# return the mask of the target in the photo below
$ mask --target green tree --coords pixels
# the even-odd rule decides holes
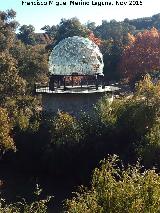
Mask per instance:
[[[87,37],[88,33],[88,29],[84,26],[83,26],[79,20],[80,19],[74,18],[70,18],[72,19],[61,19],[61,21],[59,25],[58,24],[58,29],[57,33],[56,38],[57,43],[65,38],[74,36],[78,36]]]
[[[40,29],[43,30],[44,30],[46,34],[47,34],[52,38],[54,39],[57,33],[58,27],[57,25],[53,25],[50,27],[49,25],[46,25]]]
[[[29,93],[33,92],[35,83],[43,83],[48,81],[48,53],[46,53],[45,46],[43,45],[33,45],[35,46],[30,45],[26,45],[19,40],[17,41],[16,41],[14,46],[10,49],[10,53],[17,61],[17,67],[19,75],[28,82],[27,86],[27,90]]]
[[[24,44],[29,45],[34,45],[36,44],[36,40],[35,29],[32,25],[24,25],[19,28],[19,32],[17,36],[19,40],[20,39]]]
[[[89,21],[86,23],[86,27],[93,32],[94,32],[94,31],[96,28],[96,23],[91,21]]]
[[[126,40],[126,37],[128,34],[129,33],[133,34],[135,29],[135,27],[125,22],[118,22],[114,20],[112,20],[109,22],[108,22],[105,20],[103,20],[101,25],[97,26],[95,30],[94,31],[95,35],[99,37],[104,40],[110,40],[122,42],[125,44]]]
[[[8,10],[5,12],[0,11],[0,51],[2,51],[8,49],[13,46],[15,39],[15,30],[17,29],[18,25],[18,24],[14,19],[16,15],[16,12],[12,10]]]
[[[139,155],[140,155],[143,161],[143,165],[144,164],[146,168],[147,167],[155,166],[159,168],[160,166],[160,161],[159,157],[160,149],[160,133],[159,135],[160,129],[160,121],[158,120],[152,127],[149,131],[145,136],[143,140],[143,146],[142,146],[137,150]]]
[[[160,108],[159,110],[160,102],[160,82],[157,82],[155,85],[152,81],[151,77],[147,74],[142,82],[141,80],[139,84],[138,83],[137,89],[136,96],[143,100],[147,106],[148,106],[149,110],[146,116],[150,120],[148,124],[146,124],[146,130],[148,130],[142,139],[140,145],[137,150],[138,154],[142,157],[144,165],[147,166],[158,166],[159,169],[160,163],[159,159],[160,147],[160,139],[159,135],[160,125]]]

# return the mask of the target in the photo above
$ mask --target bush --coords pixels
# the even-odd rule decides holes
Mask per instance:
[[[0,201],[0,212],[3,213],[46,213],[48,212],[48,208],[47,205],[51,199],[53,197],[49,196],[47,198],[43,200],[39,199],[29,204],[29,203],[26,202],[25,199],[23,199],[21,200],[23,201],[10,204],[6,204],[6,202],[5,200],[1,198]],[[40,195],[42,191],[37,184],[36,188],[35,195],[39,198]]]
[[[117,156],[109,157],[107,160],[103,160],[99,169],[95,169],[92,180],[91,189],[86,189],[82,187],[80,192],[75,194],[77,195],[71,199],[66,201],[66,206],[67,212],[72,213],[107,213],[115,212],[122,213],[134,213],[151,212],[158,213],[160,210],[160,201],[159,197],[160,189],[160,175],[156,173],[154,169],[142,171],[142,167],[139,166],[138,162],[136,166],[129,166],[125,169],[121,162],[119,160]]]
[[[7,112],[6,109],[0,108],[0,149],[1,155],[3,152],[3,155],[6,151],[10,150],[14,150],[15,151],[16,149],[13,139],[10,135],[11,134],[12,126]]]
[[[154,165],[155,166],[159,168],[160,168],[160,161],[159,157],[160,153],[160,121],[157,121],[145,136],[142,142],[143,142],[143,146],[139,150],[139,155],[141,155],[143,160],[143,162],[146,167],[150,167]]]
[[[83,131],[80,126],[78,122],[75,117],[66,112],[59,112],[51,124],[51,130],[50,128],[51,136],[51,142],[58,145],[62,145],[63,144],[68,145],[72,145],[78,143],[83,137]]]
[[[129,162],[133,162],[139,157],[145,158],[144,164],[149,165],[147,161],[151,159],[150,165],[153,165],[155,158],[159,167],[160,163],[158,157],[160,151],[157,145],[153,144],[149,144],[148,134],[152,131],[157,135],[155,139],[157,140],[159,132],[154,127],[157,122],[160,118],[160,112],[159,108],[160,104],[160,83],[153,84],[153,83],[149,75],[144,76],[144,80],[139,82],[136,87],[136,91],[133,95],[128,97],[124,97],[120,99],[114,99],[111,104],[108,100],[106,96],[98,103],[97,110],[100,122],[103,127],[101,131],[104,147],[104,151],[107,146],[113,152],[111,153],[116,153]]]

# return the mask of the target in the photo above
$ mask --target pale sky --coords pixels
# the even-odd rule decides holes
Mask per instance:
[[[92,0],[76,0],[73,2],[89,2],[89,5],[82,5],[78,6],[74,5],[70,5],[70,0],[52,0],[53,4],[48,6],[44,5],[32,5],[28,6],[26,5],[22,5],[22,0],[4,0],[0,0],[0,11],[4,11],[11,8],[17,12],[16,20],[20,23],[20,25],[26,24],[27,25],[31,24],[36,28],[36,32],[40,32],[40,29],[45,25],[50,25],[50,26],[58,24],[62,18],[70,18],[75,17],[79,18],[82,23],[86,23],[88,20],[96,22],[97,26],[99,23],[100,25],[102,20],[110,20],[114,19],[118,21],[124,20],[126,18],[132,19],[136,18],[147,17],[160,13],[160,0],[143,0],[139,1],[121,0],[93,0],[93,2],[110,2],[114,5],[108,5],[98,6],[92,5]],[[49,3],[49,0],[23,0],[25,2],[36,2],[34,3],[40,2],[44,3],[45,2]],[[63,6],[56,6],[56,2],[66,2],[67,5]],[[135,2],[142,3],[142,5],[129,5],[129,2]],[[116,5],[116,2],[120,3],[121,2],[128,4],[125,6]]]

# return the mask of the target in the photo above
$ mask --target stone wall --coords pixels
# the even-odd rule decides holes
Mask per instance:
[[[43,93],[42,96],[42,102],[43,112],[48,113],[56,113],[58,110],[68,112],[71,114],[76,115],[80,113],[81,111],[90,112],[93,108],[93,107],[101,97],[102,97],[106,94],[101,92],[101,93],[59,93],[53,93],[51,94],[47,93]]]

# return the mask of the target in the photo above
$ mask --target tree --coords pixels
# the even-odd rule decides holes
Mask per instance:
[[[84,26],[81,23],[77,18],[72,18],[70,19],[61,19],[61,21],[59,25],[58,24],[58,29],[56,37],[57,43],[63,39],[68,37],[77,36],[87,37],[88,33],[88,29]]]
[[[3,99],[4,101],[6,97],[15,97],[19,95],[23,95],[25,93],[25,89],[26,83],[19,75],[17,69],[17,63],[15,59],[6,51],[7,52],[2,52],[0,56],[0,96],[1,102]]]
[[[41,196],[42,189],[40,189],[38,183],[36,186],[36,191],[34,193],[34,198],[36,195],[36,199],[32,202],[27,202],[25,198],[21,198],[20,201],[8,204],[5,199],[0,198],[0,212],[11,213],[11,212],[18,213],[24,212],[27,213],[35,212],[36,213],[47,213],[48,211],[48,205],[47,205],[49,202],[53,197],[54,196],[48,196],[44,199],[40,199],[40,194]]]
[[[108,22],[105,20],[103,20],[101,25],[97,26],[95,30],[93,31],[95,35],[99,37],[104,40],[110,40],[122,42],[123,44],[125,43],[125,39],[128,34],[129,33],[133,33],[135,29],[134,26],[132,26],[125,22],[118,22],[114,20],[112,20],[109,22]]]
[[[127,20],[127,22],[131,25],[135,26],[136,27],[136,31],[144,31],[144,29],[148,29],[148,30],[154,27],[158,29],[159,31],[160,29],[160,13],[155,15],[154,15],[151,17],[140,18],[131,20]]]
[[[160,150],[156,144],[160,144],[158,135],[159,135],[158,127],[159,129],[160,111],[160,83],[154,84],[151,79],[148,75],[139,83],[133,96],[129,96],[117,99],[115,99],[110,104],[107,98],[101,100],[98,106],[98,111],[101,122],[104,124],[103,130],[104,150],[108,145],[108,148],[112,150],[112,153],[116,153],[126,160],[132,162],[137,159],[137,157],[148,159],[148,162],[153,163],[160,165],[159,157]],[[147,154],[150,150],[148,144],[151,143],[151,146],[155,148],[153,154],[149,158],[149,153],[147,157]],[[153,139],[149,142],[147,134],[151,135],[149,137]],[[145,155],[143,152],[143,149],[147,151]],[[152,141],[154,141],[155,147],[151,141]],[[108,140],[108,134],[113,136],[109,136]],[[150,137],[152,135],[154,137]]]
[[[152,72],[157,70],[158,72],[160,69],[160,65],[159,61],[160,55],[160,33],[157,29],[153,28],[151,30],[147,30],[142,33],[138,33],[132,43],[129,44],[125,49],[122,55],[122,57],[119,65],[119,69],[121,73],[124,78],[129,78],[129,80],[133,80],[134,81],[135,79],[145,75],[147,73],[152,73]]]
[[[44,30],[46,34],[47,34],[52,38],[54,39],[57,33],[58,28],[57,24],[56,26],[54,25],[50,27],[49,25],[45,25],[45,26],[40,29],[43,30]]]
[[[11,47],[12,49],[15,44],[16,39],[15,35],[15,31],[17,27],[18,24],[14,20],[16,13],[12,10],[8,10],[5,12],[0,12],[0,96],[1,102],[7,97],[11,97],[24,94],[25,90],[25,82],[19,75],[17,68],[17,63],[16,59],[14,59],[10,53]]]
[[[93,32],[96,28],[96,23],[91,21],[89,21],[86,23],[86,27]]]
[[[28,45],[35,45],[36,43],[35,28],[31,25],[24,25],[19,28],[19,32],[17,36],[18,38],[19,39],[24,43]]]
[[[24,96],[19,96],[15,98],[9,98],[11,97],[6,98],[5,102],[3,105],[7,110],[8,114],[10,118],[10,123],[11,121],[15,134],[17,129],[23,131],[29,130],[33,132],[37,131],[39,127],[40,117],[40,112],[39,110],[40,106],[39,102],[36,98],[31,96],[26,95]]]
[[[18,25],[18,24],[15,20],[14,22],[15,15],[16,17],[16,12],[12,10],[8,10],[5,12],[0,11],[0,51],[2,51],[10,48],[14,44],[15,38],[15,31]]]
[[[26,45],[22,42],[20,41],[16,41],[15,45],[10,49],[10,52],[15,59],[17,59],[17,67],[19,75],[28,82],[27,87],[28,90],[26,91],[30,92],[33,91],[35,83],[36,82],[42,83],[47,82],[48,78],[48,54],[45,49],[45,46],[43,45],[33,45],[35,46],[30,45]]]
[[[118,22],[114,20],[112,20],[109,22],[103,20],[101,25],[96,27],[94,31],[93,31],[95,35],[96,36],[102,40],[100,47],[101,50],[103,55],[104,63],[104,73],[106,80],[118,80],[120,79],[120,75],[118,71],[118,66],[124,47],[130,43],[129,35],[134,32],[135,28],[127,23],[128,22]]]
[[[154,83],[152,81],[151,77],[148,75],[146,75],[143,81],[140,81],[137,87],[136,95],[139,99],[143,99],[143,100],[148,107],[148,112],[146,112],[146,118],[149,118],[149,122],[146,126],[146,130],[148,130],[145,135],[142,139],[141,141],[141,145],[137,150],[139,155],[142,159],[145,166],[148,167],[155,166],[159,168],[160,164],[159,156],[160,150],[160,133],[159,135],[160,127],[160,107],[159,109],[160,103],[160,82]]]

